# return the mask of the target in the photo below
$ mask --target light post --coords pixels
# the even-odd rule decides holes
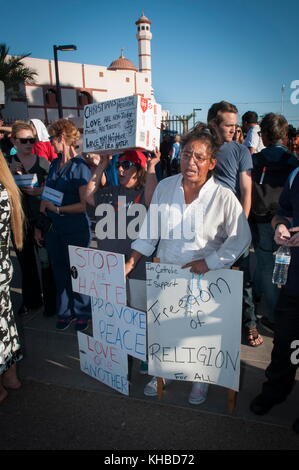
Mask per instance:
[[[282,116],[284,112],[284,93],[286,86],[284,83],[281,87],[281,112]]]
[[[62,101],[61,94],[61,90],[59,78],[58,59],[57,51],[74,51],[78,48],[74,45],[61,45],[57,46],[55,45],[53,46],[54,58],[55,69],[56,81],[57,103],[58,105],[58,114],[59,118],[63,118]]]
[[[193,128],[195,125],[195,117],[196,113],[194,112],[198,111],[200,111],[203,109],[201,108],[193,108]]]

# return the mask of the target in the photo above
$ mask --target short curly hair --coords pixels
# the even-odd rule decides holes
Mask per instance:
[[[59,136],[64,135],[67,144],[71,146],[76,146],[80,138],[80,132],[74,124],[70,121],[66,119],[59,119],[50,124],[49,128],[48,126],[48,131],[50,135],[52,135]]]

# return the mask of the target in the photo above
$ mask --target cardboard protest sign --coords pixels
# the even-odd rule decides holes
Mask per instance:
[[[242,272],[230,270],[223,270],[211,271],[202,276],[195,275],[174,265],[165,264],[147,263],[146,273],[147,279],[148,346],[149,374],[170,379],[190,381],[198,381],[216,384],[238,391],[239,387],[242,298]]]
[[[141,360],[146,360],[146,315],[144,312],[125,306],[116,305],[110,302],[106,302],[102,299],[91,298],[92,312],[93,336],[100,341],[104,341],[108,344],[113,346],[128,354]]]
[[[124,270],[124,255],[89,248],[79,247],[69,245],[69,251],[72,282],[72,287],[73,291],[112,302],[117,305],[126,305],[127,301],[126,296],[126,288]]]
[[[115,153],[121,153],[122,150],[132,148],[139,148],[150,151],[154,151],[159,146],[160,142],[161,106],[149,99],[136,95],[127,97],[111,100],[105,102],[89,104],[84,107],[84,129],[83,144],[84,152]]]
[[[104,342],[79,332],[78,333],[79,350],[80,360],[80,366],[82,371],[90,376],[125,395],[129,395],[129,386],[127,378],[128,370],[128,366],[127,355],[119,349]]]

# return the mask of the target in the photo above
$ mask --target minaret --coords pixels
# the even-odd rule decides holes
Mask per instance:
[[[144,72],[150,75],[150,83],[151,81],[151,44],[152,34],[150,30],[151,21],[144,15],[143,11],[141,16],[136,22],[137,28],[137,32],[136,37],[138,41],[139,47],[139,71]]]

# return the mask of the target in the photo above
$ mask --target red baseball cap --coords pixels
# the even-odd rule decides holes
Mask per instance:
[[[147,159],[145,155],[140,151],[130,150],[126,151],[125,151],[119,159],[120,163],[122,161],[130,161],[137,164],[146,169],[147,167]]]

